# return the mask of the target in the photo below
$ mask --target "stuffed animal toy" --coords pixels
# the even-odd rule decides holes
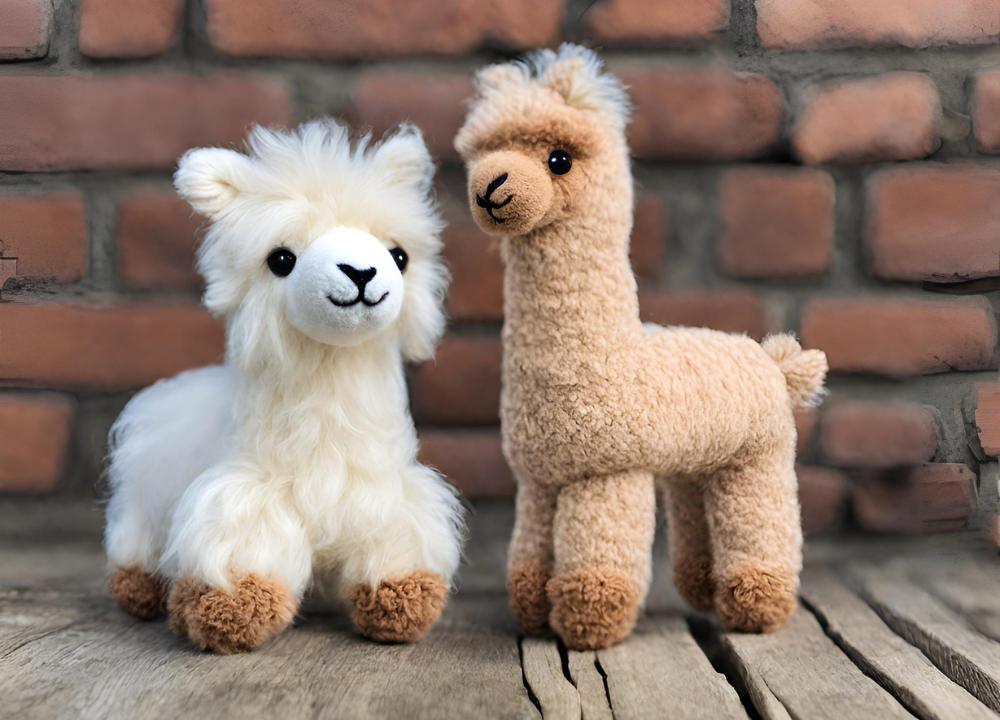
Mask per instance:
[[[285,629],[313,580],[353,606],[353,619],[363,634],[378,641],[417,641],[439,616],[460,557],[462,510],[455,492],[437,473],[417,462],[417,437],[408,409],[403,360],[429,359],[444,327],[442,301],[448,279],[440,254],[442,221],[431,195],[434,166],[418,130],[406,125],[376,145],[366,137],[352,143],[347,127],[322,119],[288,133],[256,128],[249,136],[246,154],[226,149],[193,149],[182,158],[174,178],[177,190],[209,223],[196,262],[206,280],[205,305],[226,320],[226,362],[163,380],[133,397],[110,431],[110,491],[105,546],[113,571],[109,591],[124,609],[139,618],[155,617],[165,600],[171,626],[200,647],[226,653],[249,650]]]
[[[795,468],[794,408],[817,401],[828,365],[822,351],[804,351],[788,334],[766,338],[762,345],[747,337],[694,328],[644,328],[639,319],[636,284],[628,257],[633,191],[625,129],[630,109],[626,93],[591,51],[567,44],[557,53],[542,50],[521,61],[488,67],[477,74],[477,94],[454,144],[467,165],[470,207],[481,229],[499,238],[505,273],[501,420],[505,455],[517,479],[516,523],[510,548],[507,585],[513,611],[526,631],[540,634],[548,625],[573,649],[601,649],[624,639],[632,630],[649,585],[656,496],[654,474],[663,478],[676,586],[699,611],[715,608],[724,628],[764,632],[778,627],[795,608],[801,560],[801,537]]]

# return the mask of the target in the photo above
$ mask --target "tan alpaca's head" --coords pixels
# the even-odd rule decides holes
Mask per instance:
[[[529,54],[522,60],[485,67],[476,76],[477,95],[454,145],[467,164],[469,200],[476,221],[486,233],[504,236],[524,235],[585,210],[601,193],[600,185],[608,181],[610,172],[617,179],[628,172],[628,152],[624,132],[629,113],[629,99],[617,78],[602,71],[602,63],[592,50],[565,43],[558,52],[543,50]]]

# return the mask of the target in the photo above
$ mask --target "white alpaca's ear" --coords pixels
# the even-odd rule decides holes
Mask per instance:
[[[396,132],[386,138],[374,148],[372,158],[373,166],[383,173],[387,181],[392,184],[411,186],[420,193],[430,192],[435,172],[434,162],[418,128],[409,124],[402,124]]]
[[[232,150],[216,148],[203,148],[188,151],[180,160],[174,176],[174,185],[179,195],[190,203],[198,213],[211,217],[221,212],[252,185],[254,174],[253,161],[245,155]]]

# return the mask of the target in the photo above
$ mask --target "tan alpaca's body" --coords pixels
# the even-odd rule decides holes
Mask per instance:
[[[762,345],[749,338],[702,329],[644,327],[639,319],[636,285],[627,254],[632,218],[632,181],[624,135],[624,100],[620,88],[587,50],[565,46],[558,56],[543,51],[526,65],[498,65],[479,73],[480,96],[455,143],[469,165],[472,210],[483,229],[502,236],[505,302],[502,420],[504,453],[518,481],[516,522],[508,563],[508,587],[514,612],[527,631],[536,633],[550,626],[573,648],[601,648],[629,635],[648,590],[656,503],[655,474],[666,505],[676,583],[682,594],[699,610],[715,609],[726,628],[757,631],[777,628],[794,609],[801,565],[801,536],[794,464],[796,437],[793,409],[819,394],[826,368],[823,353],[802,350],[789,335],[769,338]],[[570,170],[546,173],[564,147],[573,149]]]

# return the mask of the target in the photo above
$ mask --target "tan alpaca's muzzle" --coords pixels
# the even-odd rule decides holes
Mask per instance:
[[[552,182],[544,164],[523,154],[511,151],[499,151],[484,156],[469,167],[469,199],[473,214],[479,226],[488,234],[508,236],[519,235],[529,232],[547,213],[552,202],[553,190]]]

